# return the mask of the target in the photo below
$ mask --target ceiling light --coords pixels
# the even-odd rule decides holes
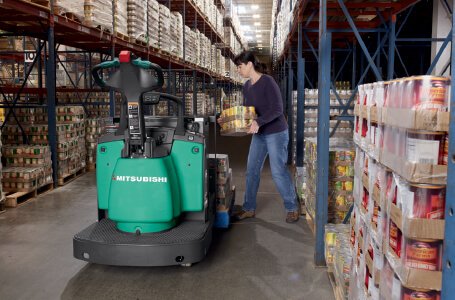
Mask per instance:
[[[260,26],[262,24],[259,22],[255,22],[254,25],[256,26]]]
[[[262,35],[261,34],[257,34],[256,37],[258,38],[262,38]]]
[[[257,43],[262,43],[262,40],[257,40]]]
[[[256,46],[261,47],[262,47],[262,44],[259,44]],[[258,48],[261,49],[263,48]]]
[[[245,31],[246,31],[250,30],[250,26],[248,25],[241,25],[241,29]]]
[[[238,6],[238,13],[241,14],[245,14],[247,12],[245,7],[243,6]]]
[[[260,17],[260,15],[259,14],[255,14],[254,16],[253,14],[253,19],[259,19]]]
[[[259,5],[253,5],[250,7],[254,10],[255,10],[259,9]]]

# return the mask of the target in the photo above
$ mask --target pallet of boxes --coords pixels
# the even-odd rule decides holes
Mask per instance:
[[[350,208],[353,203],[354,168],[355,152],[353,142],[337,138],[332,138],[329,142],[329,170],[328,203],[328,222],[336,224],[342,223],[347,215]],[[316,139],[308,138],[305,143],[305,161],[306,167],[304,173],[305,180],[303,184],[299,195],[305,204],[307,220],[314,233],[316,201],[317,173],[317,143]]]
[[[12,112],[10,113],[4,128],[2,136],[2,155],[4,163],[4,167],[2,171],[2,184],[3,190],[6,194],[6,207],[15,207],[27,201],[36,197],[40,194],[53,189],[52,167],[51,154],[47,141],[47,120],[47,111],[44,117],[43,109],[37,108],[20,108],[15,110],[15,118]]]
[[[447,174],[449,117],[448,102],[450,79],[430,76],[419,76],[369,84],[361,86],[355,110],[356,115],[354,139],[357,145],[354,192],[355,205],[351,222],[351,244],[353,260],[351,279],[350,299],[439,299],[442,285],[442,265],[444,234],[445,200]]]
[[[216,215],[215,226],[219,228],[228,228],[230,224],[230,216],[235,200],[235,187],[232,183],[232,170],[229,166],[229,159],[227,154],[209,154],[208,164],[210,188],[211,194],[215,193],[216,197],[217,213]]]

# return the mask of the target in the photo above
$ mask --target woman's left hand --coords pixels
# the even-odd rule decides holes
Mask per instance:
[[[255,120],[254,120],[251,125],[249,130],[248,133],[252,134],[256,134],[258,132],[259,128],[259,126]]]

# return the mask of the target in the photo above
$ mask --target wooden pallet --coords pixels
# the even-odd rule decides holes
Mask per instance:
[[[311,216],[311,214],[307,212],[305,216],[307,223],[310,228],[311,232],[312,230],[313,236],[316,236],[316,225],[314,221]]]
[[[333,289],[334,295],[336,300],[345,300],[347,299],[343,296],[343,292],[340,286],[337,285],[334,275],[335,274],[331,272],[327,272],[328,276]]]
[[[60,14],[58,14],[62,17],[66,19],[68,19],[76,22],[82,24],[82,22],[77,16],[70,12],[64,12]]]
[[[24,1],[29,2],[46,8],[50,8],[50,1],[48,0],[26,0]]]
[[[53,183],[49,183],[37,189],[34,189],[30,191],[22,192],[13,192],[11,193],[6,195],[5,207],[14,208],[22,205],[37,197],[46,193],[53,190]]]
[[[130,37],[119,32],[116,32],[115,34],[117,38],[119,38],[125,41],[130,42]]]
[[[67,174],[58,179],[58,185],[61,186],[65,185],[71,182],[79,177],[84,174],[85,174],[86,170],[85,167],[76,171],[71,174]]]

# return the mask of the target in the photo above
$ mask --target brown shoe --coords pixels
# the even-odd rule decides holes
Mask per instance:
[[[299,219],[299,211],[292,211],[287,213],[286,222],[289,223],[294,223],[298,221]]]
[[[237,220],[243,220],[247,218],[254,218],[255,216],[255,211],[246,211],[242,209],[241,210],[235,213],[234,213],[233,217]]]

